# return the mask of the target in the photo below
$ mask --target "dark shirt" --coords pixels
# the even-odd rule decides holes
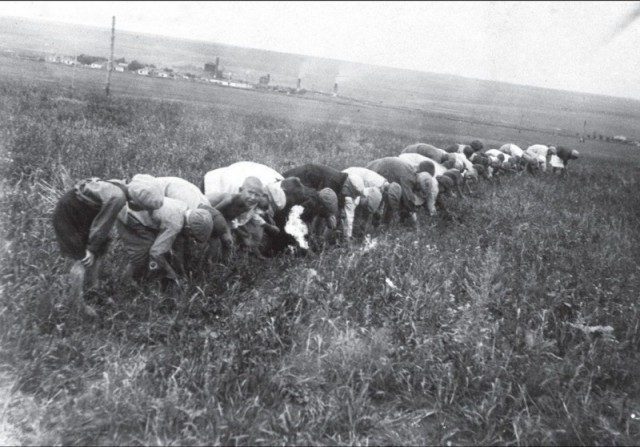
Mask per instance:
[[[572,150],[568,148],[560,146],[556,148],[556,155],[563,161],[565,165],[572,158],[571,156]]]
[[[289,170],[282,174],[285,178],[292,177],[298,177],[303,185],[319,191],[325,188],[330,188],[336,193],[338,200],[338,206],[340,210],[344,208],[345,198],[342,192],[343,187],[347,179],[348,174],[327,166],[315,163],[310,163]]]

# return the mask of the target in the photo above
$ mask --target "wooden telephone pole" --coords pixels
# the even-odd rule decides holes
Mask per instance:
[[[107,70],[106,96],[109,96],[110,90],[111,75],[113,68],[114,45],[115,35],[115,16],[112,16],[112,29],[111,38],[110,55]]]

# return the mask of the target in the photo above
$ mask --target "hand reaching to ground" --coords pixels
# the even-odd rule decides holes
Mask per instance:
[[[86,254],[84,258],[81,261],[82,265],[86,268],[90,267],[94,262],[95,260],[95,256],[91,251],[87,250],[86,249]]]

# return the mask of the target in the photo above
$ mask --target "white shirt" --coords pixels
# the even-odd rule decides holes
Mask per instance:
[[[204,186],[205,194],[212,192],[220,192],[233,194],[238,193],[240,188],[247,177],[256,177],[265,185],[283,180],[283,176],[268,166],[248,161],[240,161],[229,166],[207,172],[204,177]]]
[[[358,175],[362,179],[365,187],[374,187],[383,188],[388,182],[383,176],[373,171],[363,167],[352,167],[342,170],[347,174],[351,174]]]
[[[175,199],[186,203],[189,209],[197,209],[199,205],[209,205],[209,202],[206,197],[197,186],[179,177],[156,177],[154,180],[162,189],[164,193],[164,197]]]
[[[514,144],[506,144],[502,146],[501,146],[499,150],[504,153],[514,156],[518,157],[522,157],[524,152],[520,147]]]

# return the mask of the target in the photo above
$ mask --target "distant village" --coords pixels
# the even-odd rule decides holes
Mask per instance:
[[[301,87],[302,80],[298,78],[296,88],[272,84],[271,74],[267,74],[260,77],[258,83],[251,83],[245,80],[235,79],[232,72],[225,70],[220,64],[220,60],[217,56],[214,62],[205,63],[201,74],[180,71],[170,68],[159,68],[152,64],[145,64],[135,60],[127,62],[125,58],[121,58],[113,60],[113,68],[114,72],[128,73],[148,77],[209,83],[225,87],[241,89],[256,89],[273,91],[278,93],[302,95],[309,91]],[[82,54],[78,56],[60,55],[43,55],[32,52],[19,52],[12,50],[2,50],[3,56],[64,65],[97,70],[107,70],[109,66],[109,59],[102,57]],[[332,93],[313,91],[314,94],[337,96],[337,84],[335,84]]]
[[[301,87],[302,78],[298,78],[295,88],[287,86],[273,85],[270,73],[260,77],[258,83],[251,83],[245,80],[233,79],[233,73],[225,70],[220,64],[220,60],[217,56],[214,62],[205,63],[201,74],[195,74],[188,72],[184,72],[170,68],[158,68],[153,64],[145,64],[134,60],[128,63],[125,58],[121,58],[113,60],[113,70],[122,73],[128,73],[140,76],[207,83],[225,87],[248,90],[259,90],[270,91],[290,95],[303,95],[309,92],[314,94],[337,97],[339,84],[335,83],[331,93],[314,90],[308,90]],[[45,55],[34,52],[5,49],[0,52],[2,56],[49,63],[59,64],[97,70],[107,70],[110,61],[105,57],[85,55],[74,56],[62,55]],[[575,133],[580,142],[593,139],[602,141],[622,143],[640,147],[640,141],[623,135],[605,136],[595,131],[591,133],[586,131]]]

